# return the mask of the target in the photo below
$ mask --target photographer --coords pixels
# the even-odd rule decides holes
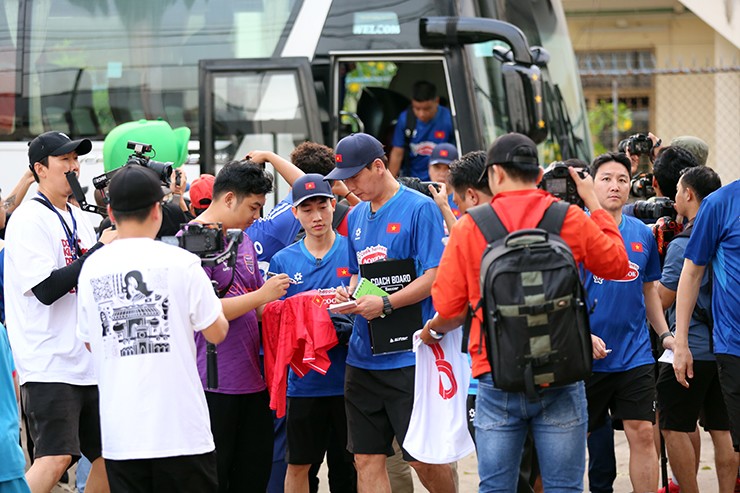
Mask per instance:
[[[73,461],[82,453],[94,462],[87,491],[107,491],[103,461],[101,457],[98,409],[98,391],[91,358],[84,346],[75,336],[77,297],[76,289],[81,266],[94,252],[115,238],[116,232],[105,232],[96,244],[94,229],[80,209],[67,203],[71,190],[65,174],[79,174],[78,156],[90,152],[92,145],[88,139],[72,141],[62,132],[47,132],[36,137],[28,146],[29,167],[38,184],[38,195],[20,205],[16,210],[6,232],[5,265],[5,297],[7,326],[20,380],[24,411],[29,420],[35,459],[26,476],[32,491],[50,491]]]
[[[661,429],[664,436],[671,468],[679,482],[682,492],[698,492],[696,473],[699,461],[699,442],[690,440],[701,412],[704,428],[710,432],[715,448],[716,467],[720,491],[733,491],[737,474],[737,456],[733,453],[726,408],[720,389],[715,358],[712,353],[711,330],[711,279],[706,271],[701,286],[696,307],[692,313],[688,341],[694,360],[694,377],[689,388],[685,388],[679,384],[670,363],[659,363],[660,370],[657,383],[658,405]],[[676,197],[676,209],[679,214],[689,219],[688,227],[669,244],[661,280],[658,289],[664,309],[668,309],[669,324],[674,326],[676,292],[684,260],[684,253],[693,227],[693,223],[702,201],[708,195],[721,187],[720,177],[710,168],[701,166],[685,170],[679,181]]]
[[[216,283],[217,291],[226,293],[221,300],[225,316],[229,322],[229,334],[218,347],[218,366],[219,384],[217,389],[207,389],[206,396],[217,453],[219,492],[265,491],[270,475],[273,447],[273,423],[266,386],[261,373],[259,352],[260,340],[258,321],[263,305],[284,296],[289,285],[289,276],[282,274],[264,281],[259,271],[257,252],[251,239],[244,233],[237,253],[238,259],[234,268],[224,266],[204,267],[207,276]],[[194,221],[198,223],[221,223],[224,229],[246,230],[259,216],[265,201],[265,195],[272,190],[272,176],[252,161],[232,161],[223,167],[215,179],[211,205]],[[198,367],[203,387],[207,388],[206,340],[197,334]]]
[[[117,228],[119,239],[85,264],[80,275],[77,336],[89,344],[99,382],[104,456],[112,492],[145,491],[216,491],[216,461],[203,392],[198,379],[193,338],[194,332],[214,343],[224,340],[228,327],[219,303],[197,257],[179,248],[154,240],[162,220],[160,180],[152,170],[136,165],[128,165],[111,180],[109,212]]]

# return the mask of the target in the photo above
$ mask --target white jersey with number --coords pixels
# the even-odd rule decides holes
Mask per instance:
[[[419,338],[420,330],[414,334],[414,349],[416,353],[416,362],[414,404],[409,426],[403,445],[404,449],[419,461],[432,464],[445,464],[457,461],[474,452],[475,447],[468,430],[466,403],[471,371],[467,356],[461,352],[462,329],[457,329],[446,334],[437,345],[425,345]]]

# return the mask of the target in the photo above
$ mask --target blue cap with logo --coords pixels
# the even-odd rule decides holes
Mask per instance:
[[[352,177],[358,173],[366,166],[371,163],[376,159],[386,155],[382,144],[374,137],[368,134],[362,133],[356,133],[348,136],[340,140],[335,147],[335,155],[336,167],[323,179],[328,180],[343,180]]]
[[[293,183],[293,206],[296,207],[308,198],[317,197],[323,197],[334,198],[331,186],[324,178],[324,176],[314,173],[303,175]]]
[[[449,165],[453,161],[458,159],[459,155],[457,149],[453,144],[447,143],[440,143],[435,146],[430,156],[429,163],[430,166],[436,164],[442,164]]]

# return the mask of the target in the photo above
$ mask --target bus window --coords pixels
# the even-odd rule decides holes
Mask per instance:
[[[6,0],[0,10],[0,135],[7,135],[13,133],[16,119],[15,104],[18,71],[16,65],[17,56],[16,52],[17,42],[17,22],[19,6],[19,0]]]
[[[52,129],[67,131],[72,136],[102,137],[116,125],[130,120],[163,118],[175,126],[189,126],[195,139],[198,132],[198,63],[199,59],[269,57],[273,55],[293,8],[301,3],[294,0],[272,0],[268,2],[256,0],[202,0],[174,1],[154,0],[100,1],[54,0],[30,2],[23,58],[25,67],[22,99],[24,123],[31,135]],[[0,50],[0,62],[3,72],[2,95],[6,88],[5,59]],[[6,1],[5,15],[10,15],[12,1]],[[7,37],[10,30],[4,28],[1,36]]]

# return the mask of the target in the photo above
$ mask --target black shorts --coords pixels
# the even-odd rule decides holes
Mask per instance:
[[[718,370],[718,374],[722,391],[727,409],[734,448],[737,452],[740,448],[740,357],[726,354],[716,354]]]
[[[21,386],[21,398],[24,412],[27,416],[30,435],[34,443],[34,457],[71,455],[74,462],[82,453],[92,462],[101,456],[101,441],[98,388],[94,385],[85,386],[57,383],[28,382]]]
[[[655,422],[655,364],[648,364],[625,371],[612,373],[602,372],[593,373],[586,386],[589,418],[589,432],[599,428],[605,421],[607,412],[611,412],[613,418],[624,420],[635,420]]]
[[[105,459],[105,465],[111,493],[169,493],[184,492],[215,493],[218,489],[218,483],[215,451],[199,455],[190,455],[152,459],[118,460]]]
[[[346,365],[345,382],[345,401],[348,429],[348,450],[354,454],[378,454],[393,455],[392,441],[395,436],[399,444],[403,443],[409,424],[413,406],[415,370],[414,366],[389,370],[366,370]],[[416,460],[403,449],[403,457],[407,462]]]
[[[689,380],[689,388],[683,387],[676,379],[672,364],[659,363],[659,374],[656,386],[657,392],[657,407],[660,412],[659,419],[661,429],[690,433],[695,430],[697,421],[702,417],[702,425],[707,430],[713,430],[724,431],[729,430],[729,421],[718,378],[716,361],[693,361],[694,377]]]
[[[344,449],[346,454],[345,461],[349,463],[353,461],[352,454],[346,452],[347,440],[347,423],[344,400],[344,396],[329,396],[325,397],[287,397],[287,449],[286,460],[288,464],[302,465],[322,463],[326,452],[332,442],[339,444],[339,449]]]

